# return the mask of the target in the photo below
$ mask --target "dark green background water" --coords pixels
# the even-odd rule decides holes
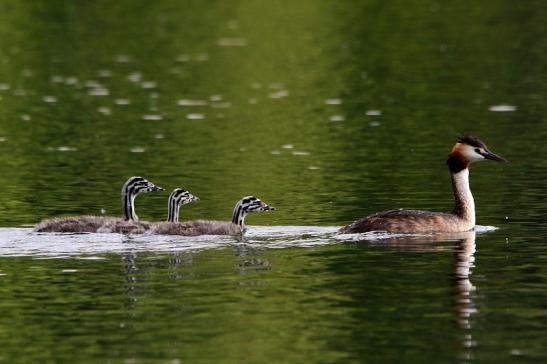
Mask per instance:
[[[183,210],[183,218],[229,219],[234,202],[251,193],[278,208],[275,213],[249,217],[250,225],[341,225],[374,211],[399,207],[450,210],[452,189],[444,161],[459,132],[478,134],[494,151],[510,160],[509,164],[484,163],[471,169],[471,181],[479,224],[499,226],[499,231],[477,236],[471,279],[474,289],[462,300],[454,278],[459,246],[450,241],[414,248],[399,244],[358,242],[278,249],[240,245],[183,253],[100,254],[101,261],[58,256],[44,261],[39,254],[0,258],[0,362],[224,363],[259,362],[544,362],[547,358],[546,180],[547,8],[543,1],[280,1],[55,1],[2,2],[0,9],[0,226],[13,227],[33,224],[46,217],[80,214],[119,214],[119,191],[125,178],[139,174],[168,189],[184,185],[202,201]],[[164,219],[167,193],[138,197],[137,210],[141,219]],[[206,105],[183,106],[189,100],[199,100]],[[462,310],[469,313],[462,324]],[[10,232],[0,236],[9,242]]]

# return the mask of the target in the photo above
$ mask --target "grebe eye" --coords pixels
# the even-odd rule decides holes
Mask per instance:
[[[475,152],[479,154],[481,154],[480,151],[480,149],[479,148],[475,148]]]

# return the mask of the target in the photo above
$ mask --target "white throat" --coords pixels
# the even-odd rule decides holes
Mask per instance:
[[[455,203],[454,213],[474,226],[475,224],[475,206],[473,197],[469,185],[469,169],[466,168],[457,173],[452,173],[452,180]]]

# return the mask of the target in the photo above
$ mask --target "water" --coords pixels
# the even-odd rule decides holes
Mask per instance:
[[[0,362],[204,363],[209,362],[544,362],[547,358],[544,334],[547,329],[546,221],[547,129],[545,122],[547,45],[543,2],[507,4],[496,1],[448,4],[433,1],[406,3],[371,1],[344,3],[322,1],[238,2],[157,1],[146,5],[131,1],[77,3],[60,0],[45,2],[21,2],[0,4],[0,283]],[[46,217],[83,214],[120,215],[119,192],[124,180],[139,174],[168,190],[184,186],[201,200],[182,209],[182,219],[229,219],[236,200],[252,193],[277,209],[274,213],[249,215],[250,230],[245,239],[210,237],[190,238],[106,235],[39,235],[29,227]],[[507,164],[484,162],[471,168],[471,184],[477,206],[478,223],[484,226],[476,235],[436,236],[336,235],[336,228],[370,212],[402,207],[444,211],[451,208],[450,180],[444,162],[452,144],[461,131],[479,135],[494,152],[510,160]],[[165,218],[167,193],[138,197],[137,212],[142,219],[155,220]]]

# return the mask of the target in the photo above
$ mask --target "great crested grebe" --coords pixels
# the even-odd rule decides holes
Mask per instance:
[[[497,161],[506,161],[505,159],[489,151],[486,145],[476,137],[469,135],[460,136],[448,157],[447,164],[451,174],[455,205],[453,212],[445,213],[411,210],[394,210],[376,213],[356,221],[340,229],[339,233],[358,233],[372,231],[380,231],[410,233],[449,232],[459,232],[471,230],[475,225],[475,209],[474,200],[469,185],[469,164],[487,159]]]
[[[186,236],[209,235],[235,235],[240,234],[245,230],[244,221],[247,213],[271,211],[276,209],[266,204],[259,199],[253,196],[249,196],[241,199],[235,206],[231,222],[202,220],[188,221],[180,223],[176,222],[163,222],[152,224],[151,232],[158,234],[169,235],[182,235]]]
[[[135,210],[134,202],[136,197],[141,193],[156,192],[165,190],[141,177],[134,176],[128,179],[123,186],[121,195],[122,207],[124,218],[107,217],[99,216],[83,216],[56,218],[43,220],[35,227],[35,231],[40,232],[117,232],[128,233],[133,232],[138,233],[142,232],[148,228],[147,223],[139,223]]]

